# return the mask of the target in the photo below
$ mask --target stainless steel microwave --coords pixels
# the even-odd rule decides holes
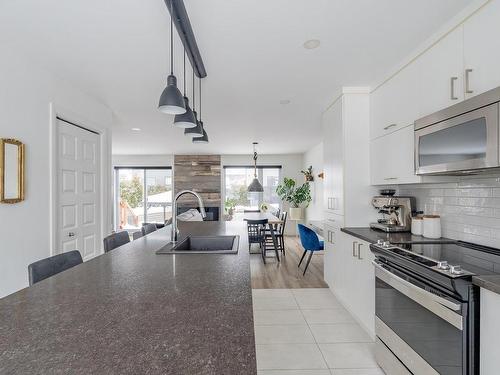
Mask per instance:
[[[417,175],[477,173],[481,171],[500,167],[499,122],[500,87],[415,121],[415,169]]]

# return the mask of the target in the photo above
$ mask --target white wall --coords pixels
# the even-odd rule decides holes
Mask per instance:
[[[309,166],[313,166],[313,171],[314,181],[310,183],[312,199],[311,203],[307,209],[305,217],[307,221],[312,220],[319,221],[323,221],[323,179],[317,176],[323,171],[323,141],[304,153],[302,169],[306,170]]]
[[[112,163],[113,167],[123,166],[140,167],[160,167],[169,166],[173,167],[174,160],[174,156],[171,154],[167,155],[112,155]]]
[[[28,264],[51,255],[50,242],[50,115],[49,104],[53,102],[56,108],[61,108],[93,123],[110,129],[113,121],[113,114],[104,104],[80,91],[66,82],[60,80],[26,60],[20,55],[1,49],[0,70],[0,137],[18,139],[26,144],[26,181],[25,201],[14,205],[0,204],[0,297],[16,291],[28,285],[27,268]],[[110,204],[106,205],[105,219],[106,227],[111,228]],[[110,169],[111,163],[109,154],[102,155]],[[103,181],[103,186],[111,186],[109,181]]]

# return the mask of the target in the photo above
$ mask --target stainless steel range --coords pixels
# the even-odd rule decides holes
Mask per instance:
[[[424,244],[393,244],[380,241],[369,246],[375,255],[376,297],[376,356],[381,367],[389,374],[414,374],[479,375],[479,288],[472,284],[472,275],[494,274],[494,264],[500,264],[500,250],[475,245],[463,242]]]

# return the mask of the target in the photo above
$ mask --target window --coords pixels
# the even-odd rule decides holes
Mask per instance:
[[[224,184],[225,190],[224,203],[229,199],[234,201],[236,212],[241,212],[245,209],[259,209],[260,205],[265,202],[270,206],[276,208],[280,208],[280,200],[276,193],[276,188],[280,179],[281,166],[267,166],[257,167],[257,175],[259,180],[262,184],[264,189],[264,193],[248,193],[247,188],[254,178],[254,167],[250,166],[224,166]]]
[[[115,168],[115,216],[115,225],[117,230],[133,230],[140,229],[143,223],[163,223],[171,217],[172,193],[172,174],[171,168],[167,167],[162,168],[158,167],[137,168],[121,167]]]

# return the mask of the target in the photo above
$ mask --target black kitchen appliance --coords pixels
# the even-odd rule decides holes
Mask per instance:
[[[500,265],[500,250],[457,241],[453,243],[413,244],[394,244],[380,241],[369,246],[375,255],[376,297],[376,356],[380,366],[388,373],[413,374],[479,375],[479,288],[472,284],[472,275],[494,274]]]

